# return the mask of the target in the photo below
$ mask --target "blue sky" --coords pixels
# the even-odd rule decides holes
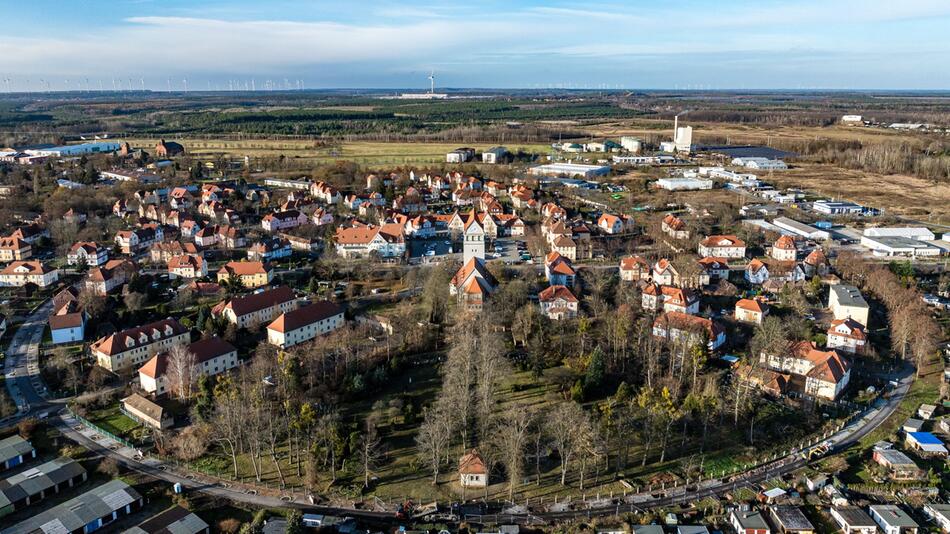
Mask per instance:
[[[426,88],[429,69],[434,70],[440,87],[711,88],[950,89],[950,0],[751,0],[497,1],[436,2],[432,1],[220,0],[0,0],[3,24],[0,46],[0,90],[35,90],[48,83],[53,90],[110,87],[116,79],[119,86],[183,89],[186,78],[190,89],[262,86],[267,82],[313,88]]]

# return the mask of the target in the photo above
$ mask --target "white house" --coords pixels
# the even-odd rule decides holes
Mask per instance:
[[[212,309],[212,313],[221,317],[240,328],[252,329],[260,325],[271,322],[281,314],[291,311],[297,307],[297,300],[292,289],[285,286],[279,286],[275,288],[260,291],[247,295],[234,297],[230,300],[220,303]]]
[[[872,518],[886,534],[916,534],[918,530],[919,526],[909,515],[896,505],[888,504],[890,505],[870,505],[869,512]]]
[[[402,224],[393,223],[380,226],[370,225],[362,225],[345,228],[338,228],[336,233],[335,242],[337,253],[346,258],[365,257],[375,253],[384,258],[390,258],[402,256],[406,250],[406,246]]]
[[[187,344],[190,340],[190,331],[173,318],[169,318],[137,327],[124,330],[99,339],[90,346],[90,353],[95,357],[97,364],[112,372],[117,372],[140,365],[159,352],[170,350],[173,346]]]
[[[101,246],[95,242],[77,242],[71,246],[67,254],[67,265],[86,265],[92,267],[100,266],[106,263],[109,258],[109,252],[107,248]]]
[[[213,376],[224,372],[235,367],[239,364],[237,349],[229,343],[215,336],[197,341],[188,345],[187,349],[194,357],[194,366],[191,372],[192,379],[196,382],[199,375]],[[155,355],[144,364],[138,371],[139,382],[143,390],[151,394],[158,396],[169,393],[168,374],[169,357],[167,352],[162,352]]]
[[[39,261],[14,261],[0,271],[0,287],[20,287],[30,284],[34,284],[40,287],[46,287],[58,282],[60,270],[51,268]]]
[[[839,284],[830,285],[828,308],[832,311],[835,320],[845,319],[849,317],[853,319],[865,327],[868,327],[869,310],[869,306],[857,288],[851,285]]]
[[[856,506],[836,506],[831,508],[830,513],[832,517],[841,528],[844,534],[876,534],[877,530],[877,526],[873,519],[865,512],[860,508]]]
[[[795,344],[786,354],[760,354],[760,360],[767,367],[775,371],[794,374],[804,377],[804,394],[834,401],[846,387],[849,382],[852,364],[850,360],[834,351],[821,351],[811,342],[803,341]]]
[[[726,342],[725,332],[719,325],[709,319],[678,312],[665,312],[654,321],[652,332],[654,337],[674,342],[683,340],[691,344],[701,343],[705,338],[708,350],[715,350]]]
[[[618,234],[623,232],[624,225],[622,219],[615,215],[605,213],[600,216],[598,220],[597,225],[602,231],[608,234]]]
[[[329,333],[343,325],[344,321],[343,309],[333,302],[327,301],[320,301],[282,314],[267,326],[267,332],[268,342],[283,349],[292,346],[308,341],[322,335]]]
[[[699,255],[705,257],[736,258],[744,258],[746,250],[746,243],[733,235],[713,235],[707,237],[700,242],[698,249]]]
[[[576,318],[578,310],[578,300],[567,287],[560,285],[552,285],[542,291],[538,296],[542,314],[551,319],[556,320],[572,319]]]
[[[852,318],[849,317],[832,321],[830,326],[826,333],[827,337],[827,347],[830,348],[853,354],[859,354],[863,352],[867,342],[867,336],[864,327]]]

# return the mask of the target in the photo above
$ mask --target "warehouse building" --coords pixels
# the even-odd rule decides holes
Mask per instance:
[[[655,185],[660,188],[672,191],[695,190],[709,190],[713,188],[713,180],[694,178],[672,178],[663,178],[656,181]]]
[[[778,217],[773,220],[774,225],[794,235],[814,240],[821,241],[830,239],[830,233],[828,232],[786,217]]]
[[[864,236],[875,238],[884,237],[899,237],[912,239],[922,241],[930,241],[935,240],[935,234],[927,228],[923,227],[874,227],[865,229],[863,233]]]
[[[864,207],[852,202],[844,201],[839,201],[819,200],[812,203],[812,209],[817,212],[828,215],[861,215],[864,211]]]
[[[610,170],[609,166],[590,165],[570,163],[552,163],[529,168],[529,173],[536,176],[560,176],[562,175],[585,178],[589,178],[606,175]]]
[[[865,234],[861,239],[861,245],[871,250],[877,256],[931,257],[941,255],[943,251],[941,248],[913,238],[895,236],[881,237],[872,237]]]
[[[100,153],[111,153],[120,149],[120,143],[111,141],[102,142],[84,143],[75,145],[57,146],[46,148],[24,150],[28,154],[38,156],[55,157],[78,156]]]

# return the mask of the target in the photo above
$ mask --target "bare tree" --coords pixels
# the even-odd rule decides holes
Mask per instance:
[[[445,429],[448,425],[444,419],[451,416],[437,404],[425,411],[424,420],[415,439],[418,449],[424,460],[429,466],[433,475],[432,484],[436,486],[445,454],[450,442],[450,433]]]
[[[508,477],[508,497],[510,501],[513,497],[514,490],[520,483],[524,476],[524,464],[525,450],[529,442],[532,423],[532,415],[522,406],[513,406],[506,411],[496,422],[494,429],[495,440],[493,440],[499,451],[499,460],[506,470]]]
[[[180,400],[184,401],[190,398],[193,386],[198,372],[197,365],[197,359],[194,353],[189,350],[187,346],[183,345],[175,345],[168,351],[166,360],[167,362],[166,370],[169,392],[174,392]]]
[[[580,406],[573,402],[563,402],[553,409],[547,424],[547,432],[550,436],[553,444],[558,451],[560,458],[561,484],[565,485],[569,467],[584,447],[588,432],[592,432],[593,428],[587,415]]]
[[[381,441],[378,435],[377,427],[373,418],[367,418],[364,431],[360,437],[359,444],[357,452],[363,473],[364,483],[363,485],[364,489],[369,487],[369,478],[371,473],[378,465],[384,455],[381,446]]]

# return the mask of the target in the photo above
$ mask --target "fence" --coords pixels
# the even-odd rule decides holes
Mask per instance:
[[[86,419],[76,413],[67,405],[66,410],[69,415],[77,420],[84,425],[89,427],[115,441],[127,447],[137,450],[139,450],[138,446],[121,437],[117,436]]]

